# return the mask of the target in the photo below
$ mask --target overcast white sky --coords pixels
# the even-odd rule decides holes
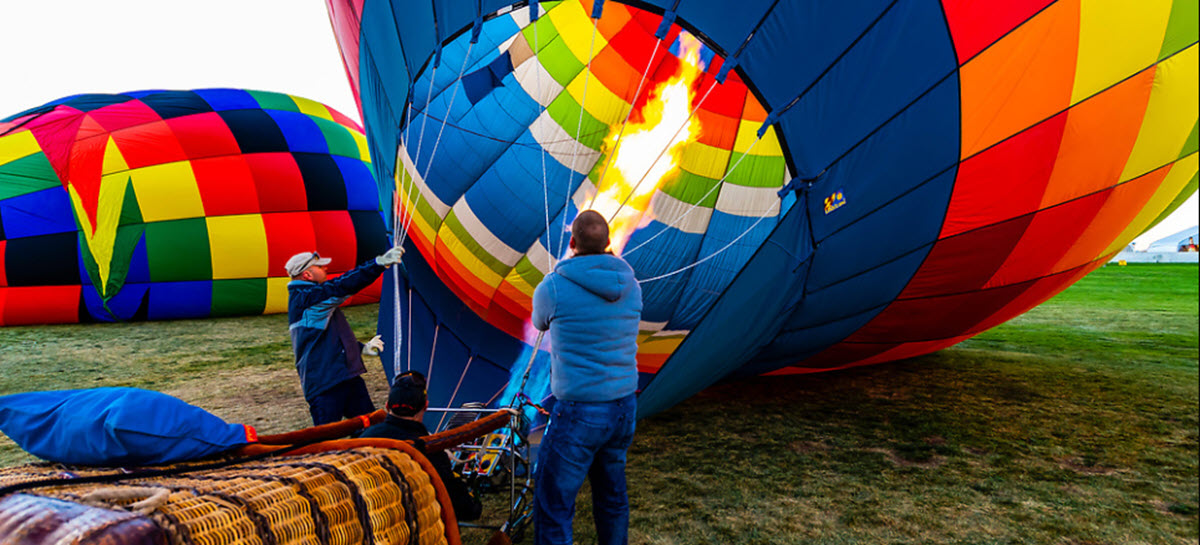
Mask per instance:
[[[112,93],[148,89],[190,89],[210,87],[229,87],[283,92],[319,101],[358,121],[359,117],[323,0],[52,0],[18,1],[0,1],[0,111],[0,118],[69,95],[88,92]]]
[[[82,93],[112,93],[150,89],[185,89],[227,87],[283,92],[322,102],[360,121],[323,0],[44,0],[28,1],[0,0],[0,118],[66,96]],[[1195,193],[1175,214],[1137,240],[1138,247],[1196,224],[1200,213]]]

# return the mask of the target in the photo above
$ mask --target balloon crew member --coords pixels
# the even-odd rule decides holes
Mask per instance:
[[[418,371],[409,371],[396,377],[391,387],[387,402],[387,415],[384,421],[369,427],[361,433],[360,438],[384,438],[411,441],[430,461],[437,471],[449,494],[457,520],[462,521],[478,520],[482,511],[481,504],[459,475],[454,472],[448,456],[444,451],[430,454],[425,451],[424,444],[419,438],[430,435],[423,422],[427,407],[426,378]]]
[[[326,267],[331,261],[315,251],[296,254],[287,261],[286,269],[291,279],[288,285],[288,312],[289,330],[298,373],[314,425],[319,425],[369,413],[375,410],[365,383],[361,377],[365,370],[362,355],[377,355],[383,348],[382,338],[377,335],[364,345],[357,340],[340,307],[347,297],[365,288],[381,275],[386,268],[400,261],[404,249],[395,247],[383,254],[334,279],[328,279]]]
[[[538,330],[549,331],[551,343],[551,391],[556,400],[537,455],[534,523],[536,544],[571,544],[576,497],[586,477],[590,480],[596,533],[600,545],[626,544],[628,540],[629,509],[625,470],[627,450],[634,436],[638,376],[636,366],[637,338],[642,308],[642,293],[631,266],[609,251],[609,225],[599,213],[589,210],[581,212],[573,222],[570,246],[575,256],[560,261],[536,288],[533,299],[532,323]]]

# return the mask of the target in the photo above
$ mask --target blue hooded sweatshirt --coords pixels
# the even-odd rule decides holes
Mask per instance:
[[[619,399],[635,392],[638,380],[636,363],[637,342],[642,304],[642,293],[631,267],[621,258],[607,253],[574,257],[559,262],[552,273],[548,274],[536,288],[533,299],[532,323],[538,330],[549,330],[551,343],[551,390],[557,399],[569,401],[600,402]]]

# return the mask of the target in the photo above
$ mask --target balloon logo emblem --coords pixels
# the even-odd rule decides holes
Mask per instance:
[[[846,201],[842,190],[838,190],[824,199],[824,213],[828,214],[845,205]]]

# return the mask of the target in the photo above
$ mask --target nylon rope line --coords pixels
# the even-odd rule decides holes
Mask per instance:
[[[393,377],[397,376],[401,359],[400,350],[404,338],[401,332],[403,318],[400,313],[399,271],[394,273],[393,296],[393,338],[392,363]],[[393,222],[393,246],[402,246],[407,234],[407,229],[402,233],[400,229],[402,204],[400,200],[399,191],[396,191],[395,208]],[[418,151],[424,136],[425,121],[429,118],[428,111],[438,66],[436,63],[432,69],[426,103],[422,113],[423,121],[418,138]],[[409,154],[411,138],[414,101],[408,100],[405,129],[402,134],[405,154]],[[417,189],[415,177],[408,173],[401,161],[401,166],[409,179],[408,186],[401,181],[397,186],[397,190],[403,189],[405,200],[411,199],[413,190]],[[409,305],[408,310],[411,335],[411,290],[409,290]],[[411,360],[411,346],[408,346],[409,360]],[[410,156],[410,160],[415,166],[417,161]],[[413,210],[409,214],[415,213],[415,200]],[[407,364],[405,371],[412,366]]]
[[[678,274],[695,267],[713,258],[729,248],[743,238],[760,223],[769,216],[760,216],[750,227],[743,231],[740,235],[718,250],[698,261],[692,263],[677,270],[661,275],[647,279],[637,281],[640,285],[672,276]]]
[[[439,130],[438,135],[425,170],[421,177],[425,181],[435,159],[446,124],[450,116],[460,86],[457,85],[470,61],[474,43],[470,43],[468,47],[461,67],[454,81],[450,85],[454,86],[450,101],[447,107],[447,114]],[[412,180],[411,190],[418,192],[411,200],[413,204],[405,218],[404,225],[399,237],[401,243],[406,239],[413,219],[416,214],[421,195],[415,177],[410,176]],[[412,312],[411,300],[412,294],[410,289],[408,318],[409,326],[409,340],[407,354],[407,367],[411,370],[411,334]],[[427,95],[425,120],[428,119],[428,106],[431,100],[433,82],[437,69],[436,64],[430,79],[430,91]],[[432,372],[433,357],[436,347],[437,330],[435,327],[434,348],[431,352],[430,368]],[[418,140],[418,160],[424,132],[424,122]],[[413,160],[414,170],[416,167],[416,160]]]
[[[638,280],[639,285],[655,281],[678,274],[695,267],[717,256],[729,248],[747,235],[765,219],[770,216],[762,215],[759,218],[734,239],[718,250],[699,260],[674,271],[654,277],[642,280]],[[714,188],[722,185],[724,181],[740,164],[745,157],[762,138],[760,135],[752,144],[743,155],[726,174],[718,184],[714,185]],[[640,248],[666,230],[665,229],[633,249]],[[694,203],[689,210],[683,215],[685,216],[699,205]],[[699,200],[703,201],[704,197]]]
[[[413,100],[408,100],[407,114],[404,114],[404,129],[400,134],[400,141],[404,146],[404,154],[408,155],[409,144],[412,144],[413,136]],[[392,240],[396,240],[395,244],[401,244],[402,240],[398,240],[395,238],[401,230],[396,228],[400,222],[400,190],[404,188],[404,196],[408,197],[411,192],[405,188],[402,182],[397,180],[396,189],[396,201],[395,219],[392,225],[394,232]],[[428,109],[430,109],[430,103],[426,96],[424,119],[428,119]],[[416,179],[411,174],[408,177],[414,186],[416,185]],[[433,73],[437,75],[438,67],[433,66]],[[433,75],[430,78],[430,86],[433,87]],[[408,174],[408,169],[404,167],[404,174]],[[433,89],[429,89],[428,94],[432,94]],[[422,124],[421,131],[425,130],[424,124]],[[412,155],[409,155],[409,160],[412,160]],[[403,166],[403,160],[400,165]]]
[[[521,135],[518,135],[517,140],[511,140],[499,138],[450,122],[443,118],[430,115],[428,119],[440,123],[445,122],[449,128],[452,128],[469,135],[475,136],[495,142],[502,143],[508,146],[516,146],[535,150],[541,147],[542,143],[555,144],[570,142],[574,141],[571,134],[567,134],[561,139],[549,139],[532,143],[528,143],[519,141]],[[589,136],[606,133],[608,128],[602,128],[597,130],[586,133],[581,133],[581,136]]]
[[[593,23],[593,31],[591,37],[591,42],[588,61],[585,67],[584,78],[584,84],[575,138],[577,144],[582,145],[579,139],[582,128],[582,122],[586,107],[587,93],[590,81],[590,66],[594,56],[594,47],[597,31],[596,19],[591,19]],[[573,153],[570,167],[567,177],[567,185],[564,192],[564,206],[562,210],[562,229],[559,234],[557,247],[558,251],[562,252],[562,242],[566,229],[566,219],[571,199],[571,172],[575,172],[575,167],[579,153]],[[586,173],[584,179],[588,178]]]
[[[438,68],[435,64],[432,71],[426,103],[422,115],[422,124],[420,133],[418,134],[417,155],[413,156],[409,153],[411,141],[412,117],[414,109],[413,102],[409,100],[406,129],[403,140],[405,152],[409,156],[415,170],[419,156],[419,152],[424,133],[425,122],[430,117],[428,112],[433,83]],[[412,191],[416,189],[416,178],[405,169],[405,173],[409,179],[409,184],[400,183],[398,187],[404,189],[406,200],[412,200]],[[400,207],[396,209],[396,221],[400,222]],[[403,244],[403,238],[396,238],[398,244]],[[396,237],[399,237],[399,230],[397,230]]]
[[[400,348],[402,345],[403,338],[401,334],[401,315],[399,281],[399,269],[393,269],[393,308],[392,315],[393,319],[392,344],[392,365],[393,377],[399,374],[397,371],[400,360]],[[397,230],[393,234],[393,240],[397,242],[393,245],[395,246],[403,243],[398,238],[399,213],[397,212],[393,227]],[[408,314],[412,312],[411,306],[408,307]],[[397,263],[397,267],[402,266]]]
[[[435,64],[431,73],[427,94],[425,106],[421,112],[422,118],[421,130],[418,134],[417,151],[416,155],[411,157],[415,169],[420,156],[420,152],[422,147],[426,124],[429,118],[429,107],[431,103],[432,93],[436,76],[439,65]],[[411,128],[411,119],[410,121],[410,130]]]
[[[407,345],[407,353],[405,371],[409,371],[412,370],[411,360],[412,338],[412,297],[413,291],[411,287],[408,290],[408,306],[409,310],[408,314],[407,333],[407,338],[411,340]]]
[[[404,146],[404,153],[409,156],[415,168],[424,134],[425,124],[429,117],[428,111],[431,100],[433,87],[438,67],[435,62],[430,75],[430,82],[427,92],[426,102],[422,114],[421,130],[418,136],[418,152],[415,158],[409,152],[411,143],[412,119],[414,108],[414,102],[409,99],[407,110],[405,129],[402,135],[402,142]],[[407,236],[407,229],[401,230],[401,212],[403,205],[400,201],[400,189],[403,189],[405,201],[412,198],[412,190],[416,189],[416,178],[408,173],[401,160],[401,166],[409,180],[408,186],[401,180],[397,185],[393,226],[393,246],[401,246]],[[393,295],[393,356],[392,360],[393,377],[398,375],[397,371],[400,363],[400,348],[404,338],[401,333],[400,299],[398,271],[394,274]],[[411,304],[408,308],[410,323],[411,321]],[[409,212],[410,216],[415,210],[415,200],[413,210]],[[407,349],[411,355],[411,346]]]
[[[540,154],[544,203],[545,229],[548,247],[550,240],[550,228],[551,220],[549,215],[548,186],[546,163],[546,151],[545,146],[539,145]],[[535,75],[536,89],[540,100],[543,92],[541,75],[542,71],[541,63],[538,57],[540,53],[540,41],[538,32],[540,24],[539,20],[533,20],[535,42],[534,47],[534,59],[539,65]],[[547,274],[553,270],[554,258],[547,247]],[[538,6],[539,13],[535,14],[531,13],[531,17],[536,16],[540,18],[540,6]],[[540,114],[545,112],[544,108]]]
[[[575,136],[575,142],[580,144],[579,139],[582,129],[582,122],[586,107],[588,87],[590,83],[591,63],[594,58],[594,47],[598,30],[596,20],[592,18],[593,26],[589,48],[588,60],[584,70],[584,86],[580,103],[580,107]],[[575,168],[578,157],[578,153],[572,155],[571,165],[567,177],[567,182],[564,193],[564,205],[562,211],[562,229],[558,237],[557,250],[561,252],[563,236],[566,230],[566,218],[571,196],[571,172],[575,172]],[[524,394],[524,388],[527,382],[537,355],[545,332],[540,331],[532,347],[531,356],[523,375],[522,381],[513,400],[514,403],[518,396]],[[546,197],[546,231],[548,244],[550,239],[550,226],[548,206],[548,185],[545,178],[545,168],[544,147],[542,147],[543,175],[543,186]],[[553,257],[548,248],[548,275],[550,268],[550,263]],[[538,75],[540,86],[540,69]],[[535,33],[538,31],[535,25]]]
[[[410,99],[408,109],[409,113],[406,127],[405,138],[403,139],[405,152],[410,158],[415,170],[420,156],[420,151],[422,147],[426,123],[430,116],[428,112],[437,71],[439,66],[434,64],[430,77],[430,83],[428,87],[425,106],[421,113],[422,117],[421,129],[418,135],[416,155],[410,154],[413,103]],[[405,190],[405,200],[413,203],[412,209],[408,214],[403,230],[394,234],[394,245],[401,245],[407,237],[408,225],[415,210],[417,202],[411,191],[418,190],[416,178],[405,169],[405,173],[410,180],[408,186],[402,182],[398,185]],[[400,210],[397,206],[396,215],[396,222],[399,223]]]
[[[545,331],[540,330],[533,344],[530,357],[523,374],[522,380],[513,399],[510,402],[510,407],[515,407],[518,396],[523,395],[525,387],[531,373],[533,364],[540,350]]]
[[[596,192],[589,201],[588,210],[593,206],[600,193],[600,187],[603,187],[603,181],[616,155],[615,151],[619,146],[628,122],[636,106],[637,100],[642,90],[650,69],[657,54],[657,52],[662,43],[662,38],[656,41],[651,56],[644,70],[640,81],[630,104],[630,108],[623,121],[619,132],[613,146],[613,153],[607,158],[599,180],[596,185]]]
[[[392,310],[393,321],[392,342],[392,367],[393,377],[399,375],[397,371],[401,360],[400,349],[403,343],[403,337],[401,333],[401,327],[399,277],[399,271],[394,271]],[[403,186],[403,181],[395,185],[393,203],[393,247],[402,245],[404,241],[400,237],[401,209],[400,190]],[[407,108],[405,130],[401,132],[401,141],[407,154],[411,130],[413,106],[413,102],[409,99]],[[410,195],[409,190],[405,190],[405,196]],[[401,168],[403,168],[403,162],[400,162]],[[408,310],[411,314],[411,306]],[[412,183],[415,185],[415,178]]]
[[[440,331],[440,322],[435,325],[435,330],[432,343],[429,363],[426,374],[426,389],[428,392],[428,385],[432,378],[432,372],[436,354],[437,342]]]
[[[424,171],[421,176],[422,180],[426,180],[426,185],[428,185],[427,181],[429,172],[434,162],[448,119],[449,118],[460,87],[459,83],[465,70],[470,62],[471,57],[471,53],[475,44],[471,43],[468,47],[462,64],[454,82],[452,84],[454,87],[447,109],[447,115],[440,128],[429,160]],[[413,207],[414,212],[407,215],[402,236],[406,238],[414,216],[416,208],[419,203],[421,196],[419,192],[413,200],[414,204]]]
[[[454,86],[450,101],[447,107],[447,114],[443,120],[429,160],[424,171],[421,175],[421,179],[428,185],[427,178],[436,156],[445,127],[448,121],[460,86],[456,85],[461,79],[469,62],[474,43],[470,43],[459,71],[455,79],[450,85]],[[406,238],[418,205],[421,196],[419,192],[412,200],[413,204],[413,211],[407,215],[402,234],[402,238]],[[412,162],[416,170],[420,150],[424,144],[419,136],[418,147],[418,158]],[[428,104],[431,97],[427,96],[425,119],[428,120]],[[433,80],[431,75],[430,87],[432,88]],[[415,176],[413,181],[414,187],[416,183]]]
[[[485,403],[485,405],[490,405],[502,396],[502,395],[507,388],[507,384],[500,387]]]
[[[608,219],[610,223],[614,220],[619,212],[629,201],[657,163],[670,148],[671,144],[696,113],[718,83],[714,78],[712,83],[701,99],[691,111],[685,121],[675,132],[656,158],[650,165],[634,187]]]
[[[467,364],[465,365],[458,382],[447,403],[447,408],[452,408],[454,404],[454,401],[459,391],[463,381],[474,359],[474,353],[469,358]],[[440,418],[436,429],[441,429],[446,417],[449,413],[443,412],[442,417]]]
[[[693,211],[699,207],[699,203],[703,202],[711,193],[721,187],[725,181],[738,167],[742,162],[750,153],[761,139],[761,137],[757,137],[742,155],[718,182],[711,187],[703,196],[694,203],[689,204],[687,211],[683,214],[676,218],[669,224],[667,224],[667,228],[677,228],[677,222],[681,222],[685,218]],[[627,256],[647,244],[667,231],[665,228],[628,251],[622,252],[622,256]]]

